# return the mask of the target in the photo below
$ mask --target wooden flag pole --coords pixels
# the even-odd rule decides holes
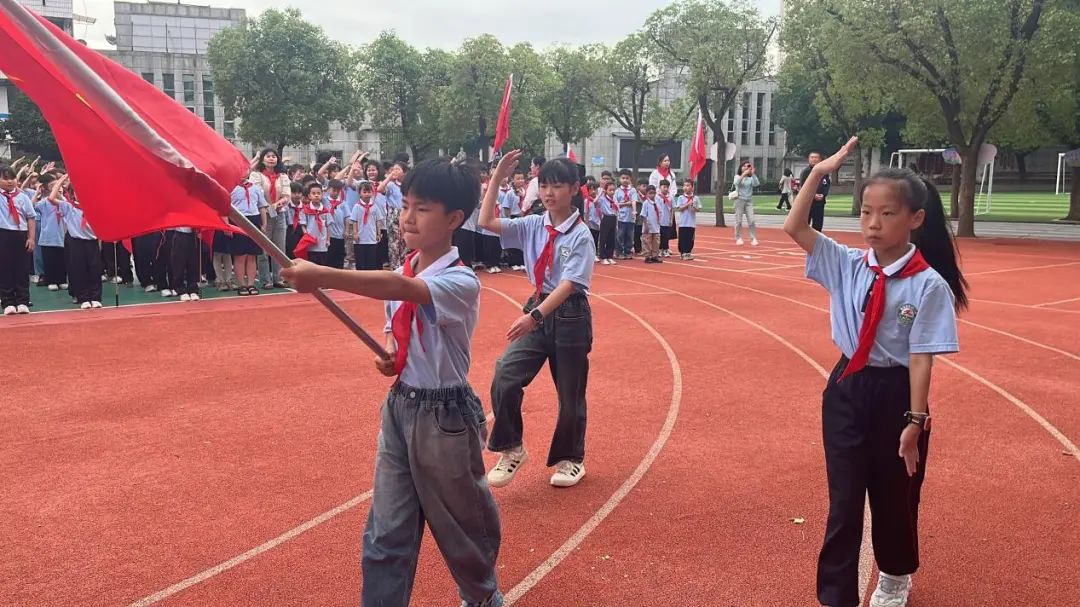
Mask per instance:
[[[314,297],[359,338],[370,349],[377,355],[386,360],[390,360],[390,356],[382,346],[353,318],[322,290],[318,289],[312,293]],[[234,207],[229,214],[230,221],[256,242],[273,260],[283,267],[291,267],[294,262],[266,236],[267,235]]]

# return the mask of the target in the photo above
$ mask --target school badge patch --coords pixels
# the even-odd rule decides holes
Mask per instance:
[[[917,309],[914,305],[905,303],[899,306],[897,318],[899,324],[906,327],[912,326],[917,316]]]
[[[571,251],[569,247],[560,247],[560,259],[562,263],[565,263],[569,258],[571,254]]]

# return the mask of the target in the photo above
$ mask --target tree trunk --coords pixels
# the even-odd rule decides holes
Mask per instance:
[[[1072,167],[1071,175],[1072,181],[1070,193],[1070,201],[1069,212],[1065,219],[1069,221],[1076,221],[1080,222],[1080,166]]]
[[[280,142],[280,140],[277,144],[277,155],[279,160],[279,164],[283,162],[283,151],[285,146],[285,142]]]
[[[959,198],[961,171],[960,165],[952,165],[950,197],[950,219],[958,219],[959,215]]]
[[[861,212],[861,201],[863,177],[863,150],[858,143],[854,148],[854,169],[855,177],[854,181],[853,200],[851,210],[851,216],[855,217],[859,217]]]
[[[632,180],[635,188],[638,178],[638,172],[640,168],[640,156],[642,144],[642,139],[640,133],[635,133],[633,141],[633,161],[632,165],[633,173]]]
[[[964,237],[974,237],[975,209],[975,199],[977,187],[976,180],[978,169],[978,158],[979,144],[971,144],[962,155],[960,187],[958,203],[959,209],[959,219],[957,229],[957,236]]]
[[[715,195],[715,220],[714,225],[717,227],[726,227],[724,212],[724,203],[727,199],[726,176],[726,161],[719,158],[725,155],[722,151],[714,163],[716,174],[714,189]],[[719,141],[727,141],[723,139]]]
[[[1017,165],[1019,176],[1019,180],[1021,184],[1027,184],[1027,174],[1026,159],[1027,153],[1016,153],[1015,156],[1017,161]]]

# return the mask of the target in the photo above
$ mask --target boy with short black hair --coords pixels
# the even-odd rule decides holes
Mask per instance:
[[[683,183],[683,194],[676,199],[675,208],[678,212],[678,246],[681,259],[690,261],[694,260],[692,253],[695,244],[696,222],[696,213],[703,208],[700,201],[694,194],[695,184],[693,180],[687,178]]]
[[[632,172],[628,169],[624,169],[619,172],[620,187],[615,191],[615,201],[618,208],[618,223],[616,240],[618,251],[617,259],[632,259],[631,252],[633,245],[635,220],[637,213],[637,205],[640,201],[637,190],[632,187]]]
[[[530,384],[546,361],[550,363],[559,403],[559,413],[546,464],[557,468],[549,482],[555,487],[572,487],[585,476],[586,391],[592,336],[591,310],[587,297],[593,270],[595,248],[591,234],[572,203],[580,188],[578,168],[568,160],[561,158],[546,162],[537,174],[546,213],[514,219],[496,218],[496,193],[489,190],[482,203],[480,226],[500,234],[504,246],[523,248],[529,279],[536,289],[523,308],[524,314],[513,323],[506,335],[512,342],[497,363],[491,389],[493,410],[495,417],[488,449],[501,453],[499,463],[488,473],[488,482],[497,488],[508,484],[528,457],[523,444],[522,402],[524,387]],[[501,159],[493,177],[497,181],[507,176],[522,153],[516,149]]]
[[[659,244],[661,221],[661,212],[659,208],[659,203],[656,199],[656,187],[652,185],[646,185],[646,195],[645,200],[642,204],[642,210],[640,214],[643,222],[642,241],[645,263],[661,263],[659,248]]]
[[[367,181],[362,181],[359,185],[359,201],[354,207],[348,222],[348,240],[353,243],[355,266],[356,270],[377,270],[380,266],[378,259],[378,244],[380,235],[384,228],[385,212],[373,199],[375,185]]]
[[[372,502],[363,539],[362,570],[363,574],[362,605],[366,607],[408,606],[425,522],[429,525],[466,607],[501,607],[504,599],[498,589],[495,566],[501,535],[497,508],[484,475],[483,447],[487,432],[483,406],[468,382],[471,337],[477,324],[480,284],[474,272],[460,263],[457,249],[450,244],[455,230],[474,209],[480,194],[478,175],[470,168],[443,160],[427,160],[418,164],[403,180],[400,222],[405,243],[412,251],[399,271],[351,271],[320,267],[300,261],[283,274],[301,292],[332,288],[386,301],[386,346],[390,359],[376,358],[376,367],[385,375],[398,377],[383,405]]]
[[[661,221],[660,230],[660,257],[671,257],[669,246],[670,241],[673,235],[673,225],[674,213],[673,200],[670,194],[670,181],[666,179],[662,179],[659,184],[659,189],[657,193],[657,201],[659,206]]]
[[[327,251],[327,266],[343,269],[346,257],[345,224],[350,214],[350,207],[346,202],[345,183],[338,179],[331,179],[328,184],[330,189],[324,196],[324,204],[328,209],[330,215],[329,222],[329,243]]]
[[[322,186],[316,182],[309,182],[305,188],[305,202],[302,221],[305,235],[310,237],[310,244],[307,249],[307,259],[316,265],[329,266],[328,257],[331,216],[328,206],[324,204]]]

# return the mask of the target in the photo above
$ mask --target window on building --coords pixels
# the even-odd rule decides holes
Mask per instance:
[[[729,108],[727,115],[727,130],[726,128],[728,142],[735,143],[735,122],[734,118],[735,108]]]
[[[193,74],[183,74],[182,79],[184,102],[185,104],[190,105],[194,104],[196,100],[195,79]]]
[[[232,120],[227,120],[223,122],[223,134],[225,138],[230,139],[236,139],[235,122]]]
[[[175,87],[175,78],[173,73],[163,73],[162,77],[164,93],[170,97],[175,99],[176,94]]]
[[[741,135],[740,140],[742,145],[747,145],[749,142],[749,131],[750,125],[749,120],[751,97],[751,93],[744,93],[742,107]]]
[[[755,145],[762,145],[763,141],[763,116],[765,93],[757,93],[757,101],[755,125],[754,134],[755,132]]]
[[[776,130],[775,123],[770,121],[770,125],[768,137],[768,146],[776,146]]]
[[[142,72],[141,75],[144,80],[149,83],[153,85],[155,84],[155,78],[153,72]]]
[[[215,112],[214,106],[212,104],[206,105],[203,109],[205,122],[212,128],[216,129]]]
[[[205,76],[202,78],[203,94],[203,98],[204,106],[213,107],[215,103],[213,83],[211,79]]]

